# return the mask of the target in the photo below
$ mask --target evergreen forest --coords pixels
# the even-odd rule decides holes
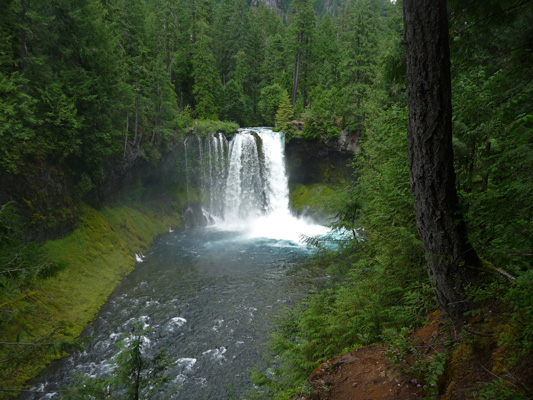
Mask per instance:
[[[303,302],[280,315],[263,364],[252,372],[255,385],[247,398],[254,399],[294,399],[312,391],[306,378],[327,359],[373,343],[389,348],[391,362],[410,379],[416,376],[421,396],[444,399],[527,399],[533,396],[533,2],[529,0],[447,0],[453,157],[448,157],[455,175],[454,195],[457,199],[457,223],[465,227],[465,240],[478,256],[471,274],[461,274],[460,300],[465,307],[446,309],[441,296],[435,293],[435,277],[428,275],[427,238],[421,239],[410,180],[408,135],[410,105],[403,0],[294,0],[274,4],[246,0],[3,0],[0,14],[0,398],[10,398],[49,361],[81,345],[75,338],[84,326],[63,326],[55,316],[46,328],[25,325],[30,316],[44,327],[38,309],[51,300],[38,289],[81,260],[69,255],[77,244],[47,240],[65,240],[75,227],[86,227],[78,236],[78,244],[93,239],[88,220],[109,231],[108,241],[117,249],[96,248],[90,257],[101,263],[102,278],[116,282],[127,268],[108,278],[104,271],[111,257],[122,257],[128,245],[147,246],[149,241],[169,227],[169,218],[179,219],[184,204],[121,207],[116,215],[106,209],[110,188],[120,179],[120,173],[140,163],[154,169],[192,130],[200,135],[221,131],[231,136],[240,126],[274,126],[284,133],[287,140],[314,141],[324,146],[338,146],[340,137],[357,138],[357,150],[353,157],[354,174],[326,201],[327,212],[336,216],[333,228],[354,233],[334,247],[318,239],[308,238],[309,244],[318,248],[309,262],[322,267],[330,278],[323,286],[313,289]],[[425,325],[426,316],[440,309],[445,328],[458,333],[444,343],[444,350],[423,359],[410,344],[409,333]],[[130,236],[123,237],[111,228],[117,221],[133,230]],[[483,368],[491,372],[481,381],[477,372]]]

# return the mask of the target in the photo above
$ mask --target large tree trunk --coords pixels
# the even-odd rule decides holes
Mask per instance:
[[[434,283],[439,307],[453,317],[460,317],[469,308],[464,289],[472,280],[475,274],[473,267],[479,266],[478,256],[468,241],[465,224],[460,210],[455,184],[455,174],[453,166],[452,131],[451,86],[447,12],[445,0],[404,0],[404,38],[406,42],[409,114],[408,141],[411,185],[418,230],[422,241],[430,276]]]

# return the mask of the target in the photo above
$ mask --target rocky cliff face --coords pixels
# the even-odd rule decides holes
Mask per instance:
[[[310,217],[321,224],[328,224],[333,222],[335,212],[331,205],[338,203],[339,193],[353,177],[353,170],[351,166],[351,162],[354,152],[342,150],[339,145],[326,145],[318,141],[311,141],[296,139],[290,141],[286,147],[286,155],[287,169],[289,176],[289,187],[290,207],[292,212],[300,216]]]
[[[69,169],[62,168],[40,161],[27,166],[25,172],[15,175],[7,173],[0,175],[0,207],[9,202],[14,202],[18,213],[22,219],[21,223],[25,225],[28,239],[41,241],[62,236],[74,229],[78,219],[78,208],[74,199],[74,183]]]
[[[319,141],[311,141],[300,139],[292,139],[286,146],[286,156],[287,168],[289,175],[289,184],[311,184],[315,183],[338,184],[350,178],[352,170],[349,165],[354,153],[340,146],[335,146],[325,145]]]
[[[178,142],[169,152],[162,154],[157,164],[150,163],[141,153],[135,155],[124,161],[119,161],[111,162],[105,167],[106,173],[106,179],[84,196],[84,200],[92,206],[99,207],[105,203],[117,200],[118,196],[125,192],[137,190],[143,190],[151,193],[164,190],[164,188],[179,179],[180,175],[180,171],[184,171],[184,154],[183,142]],[[185,181],[184,175],[182,180]]]
[[[153,165],[140,154],[132,156],[127,160],[110,161],[104,166],[105,178],[96,185],[92,185],[89,179],[85,184],[83,176],[74,177],[68,166],[51,165],[44,161],[28,162],[24,171],[16,175],[4,173],[0,177],[0,207],[9,202],[15,202],[18,214],[22,217],[21,223],[24,227],[26,238],[30,240],[43,241],[65,236],[75,228],[78,221],[80,200],[96,208],[118,199],[122,193],[135,190],[153,194],[171,184],[176,185],[180,175],[179,171],[183,154],[183,144],[177,143],[172,149],[163,155],[157,164]]]
[[[341,131],[338,139],[338,143],[340,151],[350,152],[354,153],[359,151],[359,135],[348,131],[345,129]]]

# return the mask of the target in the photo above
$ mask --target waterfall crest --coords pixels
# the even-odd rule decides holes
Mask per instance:
[[[288,179],[285,165],[283,133],[273,131],[269,128],[243,128],[229,141],[220,133],[203,138],[189,138],[185,141],[188,207],[183,217],[187,226],[202,224],[215,226],[225,230],[246,231],[250,237],[264,237],[297,241],[302,234],[309,235],[325,234],[328,228],[293,217],[289,210],[289,198]],[[201,208],[196,210],[191,206],[189,185],[199,188]]]

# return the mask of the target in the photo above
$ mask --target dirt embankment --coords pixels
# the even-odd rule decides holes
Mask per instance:
[[[430,394],[424,387],[424,383],[412,378],[418,374],[428,374],[428,364],[421,360],[433,360],[440,355],[445,361],[444,368],[432,386],[433,398],[448,400],[474,399],[476,394],[490,382],[500,382],[501,388],[507,388],[508,393],[516,392],[519,399],[533,398],[533,359],[526,360],[510,370],[500,365],[503,348],[498,346],[498,337],[507,324],[495,324],[496,319],[502,321],[502,316],[495,316],[472,323],[465,329],[459,329],[450,324],[440,321],[437,313],[428,317],[427,325],[406,337],[410,351],[400,350],[391,350],[403,352],[401,368],[394,367],[386,354],[387,347],[375,346],[364,347],[326,361],[312,373],[308,381],[312,388],[314,394],[298,396],[292,400],[410,400],[429,398]]]
[[[387,400],[391,399],[404,400],[422,399],[416,387],[402,379],[399,373],[392,368],[384,353],[385,349],[381,347],[373,346],[364,347],[330,360],[320,366],[310,379],[310,383],[316,394],[299,396],[295,400]]]

